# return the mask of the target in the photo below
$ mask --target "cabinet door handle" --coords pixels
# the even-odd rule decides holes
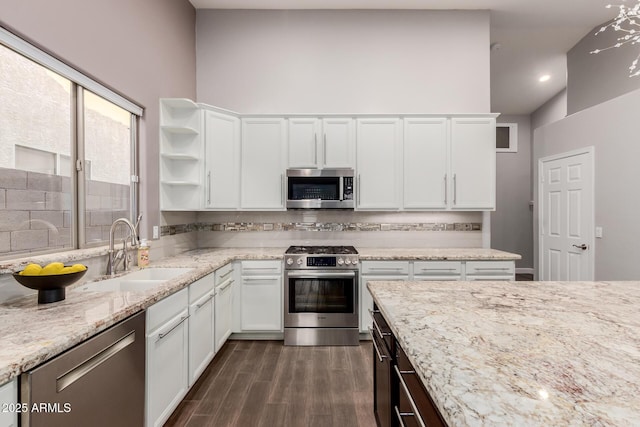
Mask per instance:
[[[404,267],[370,267],[369,269],[373,271],[373,270],[378,271],[400,271],[404,270]]]
[[[179,321],[166,332],[158,334],[156,341],[157,342],[164,338],[168,335],[185,321],[189,316],[187,314],[186,316],[182,316]]]
[[[357,203],[358,207],[360,206],[360,202],[361,198],[360,193],[361,195],[361,176],[362,175],[358,174],[357,181]]]
[[[316,165],[318,164],[317,159],[317,147],[318,143],[317,134],[314,134],[314,165]]]
[[[399,380],[399,382],[404,391],[412,409],[415,418],[418,422],[421,427],[426,427],[425,423],[420,416],[416,405],[409,391],[407,386],[397,365],[394,365],[394,370],[395,370]]]
[[[375,338],[373,330],[370,328],[369,327],[369,332],[372,338],[373,345],[378,358],[380,362],[384,362],[382,361],[386,358],[388,358],[390,357],[386,355],[382,355],[376,343],[376,338]]]
[[[230,275],[232,272],[233,274],[233,270],[230,270],[224,274],[219,277],[222,279],[223,279]]]
[[[381,339],[384,339],[384,336],[389,336],[392,334],[389,332],[385,332],[383,333],[379,327],[379,326],[376,321],[375,318],[372,318],[373,322],[373,325],[378,334]]]
[[[217,291],[221,292],[230,287],[232,283],[235,283],[231,280],[229,280],[226,284],[217,288]]]
[[[447,181],[447,175],[445,172],[444,177],[444,203],[446,206],[447,202],[447,198],[448,200],[447,193],[448,188]]]
[[[327,137],[325,132],[323,135],[323,143],[324,141],[323,148],[323,166],[326,166],[327,162]]]
[[[403,422],[402,417],[413,417],[415,414],[412,412],[400,412],[400,408],[399,410],[397,406],[394,406],[393,409],[394,409],[396,413],[396,417],[398,420],[399,425],[400,423],[400,427],[405,427],[404,420]]]
[[[505,271],[510,270],[510,267],[477,267],[473,269],[477,271],[494,271],[492,270],[501,271]]]
[[[284,206],[284,174],[281,174],[281,205]]]
[[[453,187],[454,191],[453,200],[453,204],[456,205],[457,203],[457,178],[455,173],[453,176]]]
[[[208,171],[207,178],[207,186],[208,190],[207,203],[210,204],[211,202],[211,171]]]
[[[196,310],[198,310],[208,303],[210,300],[214,298],[215,293],[211,293],[207,299],[201,303],[197,304],[196,305]]]

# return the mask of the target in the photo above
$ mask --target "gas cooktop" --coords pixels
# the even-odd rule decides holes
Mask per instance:
[[[358,251],[352,246],[292,246],[287,249],[284,256],[285,264],[285,269],[289,270],[298,269],[357,269],[358,261]]]
[[[291,246],[286,250],[285,254],[306,254],[341,255],[358,254],[357,250],[352,246]]]

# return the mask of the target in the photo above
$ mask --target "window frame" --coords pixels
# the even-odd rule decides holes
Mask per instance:
[[[119,94],[61,61],[35,45],[19,37],[0,26],[0,44],[12,51],[67,79],[71,82],[70,105],[71,125],[70,153],[72,165],[71,170],[71,196],[72,202],[71,209],[72,223],[70,240],[71,248],[45,248],[28,252],[28,255],[41,254],[94,247],[105,246],[105,242],[86,243],[86,207],[84,167],[85,163],[84,148],[84,91],[87,90],[123,109],[130,113],[130,152],[131,158],[130,183],[130,220],[138,216],[139,210],[139,181],[138,148],[139,122],[144,112],[143,108]],[[15,253],[9,252],[0,256],[4,259],[25,256],[25,252]]]
[[[517,153],[518,149],[518,127],[517,123],[496,123],[496,128],[509,128],[509,148],[497,148],[497,131],[496,134],[496,152],[498,153],[502,152],[507,153]]]

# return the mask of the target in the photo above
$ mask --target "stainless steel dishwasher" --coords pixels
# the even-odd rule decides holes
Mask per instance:
[[[21,426],[45,426],[49,427],[64,426],[116,426],[120,427],[133,426],[138,427],[144,425],[145,383],[145,312],[143,311],[117,324],[32,370],[21,375],[21,403],[24,410],[21,415]]]

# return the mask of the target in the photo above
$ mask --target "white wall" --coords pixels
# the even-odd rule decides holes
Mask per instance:
[[[517,268],[533,269],[534,262],[533,255],[533,214],[528,203],[532,200],[531,145],[530,117],[521,115],[502,115],[497,118],[497,123],[518,123],[518,151],[514,153],[501,152],[496,154],[496,210],[491,213],[491,248],[497,249],[519,254],[523,257],[515,263]]]
[[[589,54],[596,49],[601,49],[617,44],[617,38],[626,35],[621,31],[617,32],[610,28],[596,36],[595,32],[603,25],[599,25],[591,31],[567,53],[567,78],[568,84],[567,109],[569,114],[574,113],[629,92],[640,88],[640,76],[629,78],[629,67],[640,52],[638,45],[628,45],[618,48],[611,49],[597,54]]]
[[[537,128],[564,118],[567,116],[567,90],[565,88],[549,100],[530,115],[531,138],[533,138],[533,131]]]
[[[490,113],[489,11],[439,11],[411,10],[393,11],[367,10],[198,10],[196,22],[197,82],[197,101],[245,113]]]
[[[638,114],[640,110],[640,91],[635,91],[579,112],[561,120],[539,128],[534,131],[534,194],[537,200],[538,185],[537,166],[540,158],[588,146],[595,146],[595,225],[603,227],[604,238],[595,240],[595,280],[640,280],[640,246],[638,242],[638,213],[640,209],[640,168],[638,164],[640,157]],[[538,263],[538,234],[536,229],[534,236],[536,267]],[[538,223],[537,210],[534,214],[534,224]]]

